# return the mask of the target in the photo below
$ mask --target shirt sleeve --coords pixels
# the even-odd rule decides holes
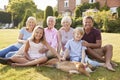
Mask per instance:
[[[100,30],[96,30],[95,34],[96,38],[96,40],[101,40],[101,34]]]
[[[53,37],[51,45],[51,47],[56,48],[57,48],[57,40],[58,42],[57,37],[57,32]]]
[[[20,34],[24,34],[25,27],[24,29],[23,27],[20,31]]]

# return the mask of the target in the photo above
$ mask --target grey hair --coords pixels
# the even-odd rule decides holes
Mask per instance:
[[[51,17],[55,23],[56,22],[56,18],[53,16],[48,16],[47,19],[47,24],[48,22],[48,21]]]
[[[61,25],[63,25],[63,22],[67,22],[70,23],[71,26],[72,22],[72,21],[70,16],[64,16],[61,21]]]

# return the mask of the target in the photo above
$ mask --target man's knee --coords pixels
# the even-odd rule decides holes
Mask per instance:
[[[113,50],[113,46],[110,44],[106,45],[105,44],[104,49],[105,51],[110,50],[108,51]]]

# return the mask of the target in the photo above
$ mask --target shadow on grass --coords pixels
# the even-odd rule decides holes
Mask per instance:
[[[44,76],[49,78],[51,80],[120,80],[120,75],[119,77],[120,71],[120,63],[116,63],[119,65],[116,67],[115,66],[116,72],[113,72],[106,69],[102,67],[98,67],[95,71],[96,72],[91,73],[91,77],[87,77],[83,75],[79,74],[75,74],[69,75],[71,74],[62,71],[54,68],[42,67],[37,67],[36,70],[38,73],[44,75]]]
[[[97,68],[95,72],[91,73],[91,77],[87,77],[83,75],[79,74],[74,74],[70,75],[69,73],[65,72],[62,71],[54,68],[51,68],[42,66],[36,67],[37,66],[27,67],[16,67],[14,68],[8,65],[4,65],[0,66],[0,72],[1,74],[5,74],[9,71],[11,70],[15,70],[15,72],[13,71],[11,71],[11,73],[13,72],[13,75],[11,76],[16,76],[20,78],[21,77],[29,77],[29,78],[30,79],[26,78],[28,79],[25,78],[24,80],[36,80],[36,79],[33,78],[37,77],[40,78],[40,75],[43,75],[41,76],[48,78],[46,79],[40,79],[41,80],[120,80],[120,75],[119,77],[120,73],[120,63],[116,63],[118,64],[118,67],[115,67],[116,71],[117,72],[113,72],[106,70],[107,69],[101,67]],[[31,76],[31,78],[28,76],[32,75]],[[21,80],[19,79],[14,79],[17,80]],[[30,74],[35,74],[33,75]],[[38,78],[37,80],[38,80],[39,80]]]

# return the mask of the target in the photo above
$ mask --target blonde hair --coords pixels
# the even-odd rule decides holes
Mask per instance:
[[[77,27],[74,29],[74,33],[78,31],[79,31],[81,35],[84,35],[84,29],[81,27]]]
[[[44,28],[38,25],[38,26],[35,27],[33,31],[32,36],[31,35],[30,40],[34,41],[35,39],[35,33],[37,29],[42,29],[43,30],[43,34],[40,40],[41,41],[43,41],[45,38]]]
[[[63,22],[68,22],[71,26],[72,22],[71,17],[69,16],[64,16],[61,21],[61,25],[63,25]]]
[[[37,24],[36,18],[32,16],[31,16],[27,18],[26,25],[27,27],[28,21],[33,20],[35,24]],[[37,25],[35,25],[35,26],[36,26]]]

